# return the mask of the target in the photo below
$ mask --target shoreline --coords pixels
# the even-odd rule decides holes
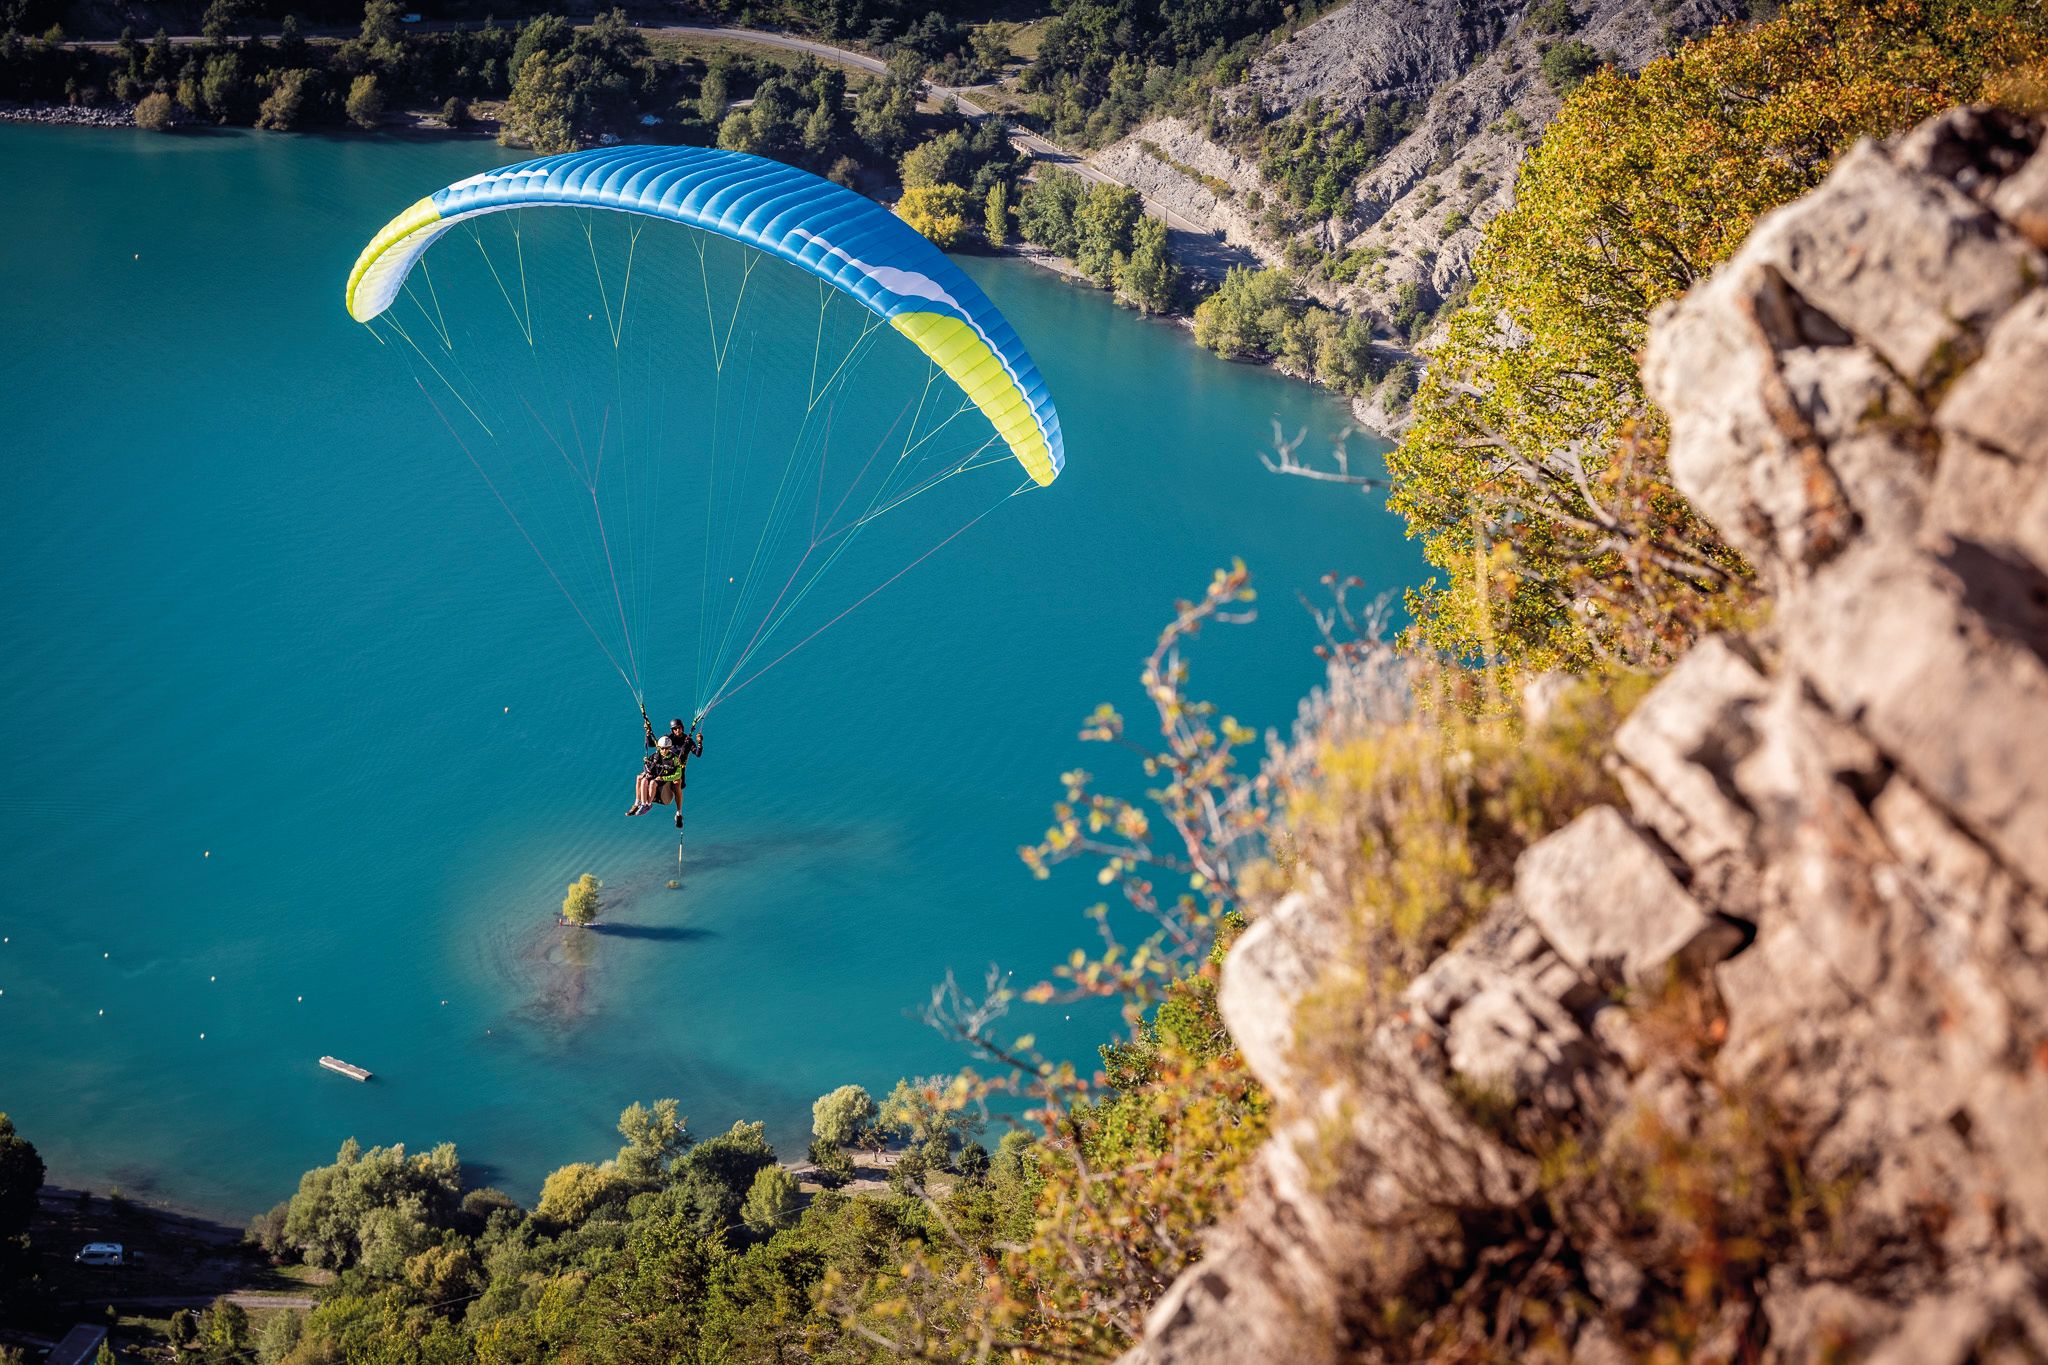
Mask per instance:
[[[0,103],[0,121],[40,125],[106,128],[136,128],[132,106],[104,106]],[[1111,304],[1145,322],[1162,322],[1192,333],[1194,324],[1192,313],[1142,314],[1121,304],[1084,275],[1072,261],[1021,240],[996,249],[983,245],[977,254],[1014,257],[1096,292],[1105,294]],[[452,128],[432,113],[406,113],[401,121],[389,119],[375,130],[329,127],[288,130],[315,135],[371,135],[464,138],[495,137],[499,126],[493,119],[479,118],[465,128]],[[1270,361],[1252,361],[1345,403],[1362,432],[1396,445],[1409,421],[1384,412],[1374,399],[1349,396]],[[216,125],[192,124],[192,128],[213,129]],[[164,131],[177,134],[180,125]]]

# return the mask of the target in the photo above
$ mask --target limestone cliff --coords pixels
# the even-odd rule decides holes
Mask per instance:
[[[1588,1168],[1614,1161],[1648,1126],[1687,1152],[1770,1116],[1769,1150],[1798,1152],[1779,1239],[1713,1321],[1677,1345],[1690,1360],[1865,1359],[1915,1365],[2048,1358],[2048,529],[2048,152],[2041,124],[1958,110],[1887,146],[1857,146],[1816,193],[1765,218],[1729,265],[1656,321],[1644,368],[1650,391],[1672,420],[1671,464],[1681,488],[1756,565],[1773,598],[1768,622],[1697,646],[1627,715],[1604,758],[1625,799],[1592,808],[1520,854],[1507,898],[1407,985],[1344,1070],[1304,1070],[1300,1007],[1355,963],[1345,900],[1313,877],[1257,918],[1224,963],[1221,1005],[1247,1060],[1275,1095],[1274,1128],[1246,1197],[1149,1317],[1136,1363],[1417,1359],[1443,1347],[1390,1347],[1417,1302],[1494,1303],[1456,1359],[1637,1360],[1671,1330],[1638,1242],[1623,1237],[1631,1210],[1558,1210],[1560,1151]],[[1694,993],[1699,1068],[1675,1066],[1649,1002],[1675,982]],[[1756,1254],[1725,1244],[1713,1274]],[[1532,728],[1554,688],[1529,687]]]
[[[1740,0],[1575,0],[1563,5],[1532,0],[1354,0],[1300,30],[1258,59],[1243,84],[1220,92],[1211,126],[1231,127],[1231,113],[1269,121],[1297,113],[1310,103],[1355,119],[1378,107],[1418,110],[1411,128],[1353,185],[1346,209],[1326,221],[1297,225],[1294,233],[1328,251],[1370,247],[1378,258],[1350,285],[1318,287],[1324,301],[1390,324],[1402,285],[1418,285],[1426,307],[1451,296],[1465,283],[1481,225],[1508,204],[1520,157],[1555,113],[1561,100],[1541,69],[1541,50],[1556,42],[1579,42],[1627,70],[1636,70],[1693,34],[1743,12]],[[1253,150],[1183,117],[1157,119],[1092,158],[1104,170],[1273,265],[1285,259],[1290,234],[1275,230],[1266,209],[1277,197],[1262,179]]]

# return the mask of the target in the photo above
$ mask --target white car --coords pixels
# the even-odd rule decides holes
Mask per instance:
[[[73,1257],[77,1264],[97,1266],[119,1266],[125,1263],[123,1244],[96,1242],[87,1244]]]

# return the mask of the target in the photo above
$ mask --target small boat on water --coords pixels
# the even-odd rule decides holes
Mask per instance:
[[[319,1060],[320,1066],[360,1082],[365,1082],[370,1079],[373,1073],[364,1068],[350,1064],[332,1056],[322,1056]]]

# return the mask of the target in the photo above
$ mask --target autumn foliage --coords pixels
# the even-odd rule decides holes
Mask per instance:
[[[1602,658],[1654,669],[1695,635],[1744,609],[1747,572],[1669,483],[1661,418],[1646,401],[1636,365],[1651,313],[1729,258],[1761,214],[1810,190],[1856,138],[1893,134],[1947,107],[2000,93],[2016,71],[2048,61],[2048,18],[2040,8],[1977,0],[1802,0],[1763,25],[1721,28],[1631,77],[1607,69],[1583,83],[1559,113],[1517,178],[1515,207],[1489,224],[1470,303],[1454,317],[1415,402],[1416,423],[1390,461],[1396,484],[1393,501],[1441,574],[1410,599],[1428,642],[1465,658],[1487,658],[1517,669],[1580,668]]]

